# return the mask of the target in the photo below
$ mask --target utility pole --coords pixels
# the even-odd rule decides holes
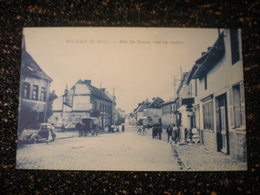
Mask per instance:
[[[182,80],[182,66],[180,66],[180,80]]]
[[[176,80],[175,75],[174,73],[173,80],[173,101],[176,97]]]

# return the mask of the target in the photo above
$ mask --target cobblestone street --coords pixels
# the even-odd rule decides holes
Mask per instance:
[[[41,143],[29,145],[25,145],[17,150],[17,160],[16,167],[19,169],[40,169],[71,170],[111,170],[156,171],[178,171],[181,167],[179,166],[177,158],[173,155],[171,145],[161,140],[154,140],[149,136],[145,136],[137,135],[135,127],[126,127],[126,130],[123,134],[122,132],[107,134],[101,134],[96,137],[77,137],[72,135],[70,138],[58,139],[54,142],[50,142],[49,144]]]

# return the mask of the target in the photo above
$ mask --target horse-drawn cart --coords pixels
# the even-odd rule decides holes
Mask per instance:
[[[88,136],[86,135],[91,134],[93,136],[97,136],[99,131],[98,123],[98,119],[94,117],[91,117],[87,118],[83,118],[80,123],[77,123],[76,125],[76,129],[80,130],[79,131],[79,136]]]

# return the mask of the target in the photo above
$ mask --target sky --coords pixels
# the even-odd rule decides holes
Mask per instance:
[[[88,80],[92,80],[92,86],[105,88],[110,94],[115,93],[117,106],[129,113],[141,102],[147,99],[151,100],[154,97],[159,97],[168,102],[174,95],[174,76],[177,89],[181,71],[185,72],[190,70],[195,62],[208,47],[212,46],[217,39],[218,35],[218,29],[184,28],[128,28],[124,27],[120,28],[116,27],[67,27],[39,28],[34,27],[32,28],[24,28],[26,49],[46,74],[47,74],[54,80],[51,84],[51,90],[55,90],[57,95],[62,95],[66,86],[70,89],[79,79]]]

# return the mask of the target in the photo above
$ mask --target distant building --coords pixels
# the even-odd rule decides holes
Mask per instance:
[[[143,125],[144,120],[148,119],[147,118],[145,115],[144,110],[150,103],[148,101],[147,99],[147,101],[143,101],[143,102],[138,104],[138,106],[134,111],[133,113],[136,125]]]
[[[162,119],[162,111],[161,106],[164,102],[161,98],[157,97],[155,98],[153,98],[151,102],[144,108],[144,116],[146,121],[145,123],[149,125],[150,123],[151,125],[160,123],[161,125]]]
[[[246,137],[245,114],[243,71],[242,56],[241,35],[239,30],[232,30],[224,29],[213,46],[208,49],[208,51],[203,53],[202,57],[197,60],[193,68],[192,80],[193,78],[196,84],[195,105],[196,127],[202,131],[203,135],[203,141],[210,149],[230,155],[237,159],[246,160]]]
[[[117,107],[116,112],[114,119],[115,117],[115,125],[117,125],[121,124],[125,122],[125,116],[126,118],[125,111],[120,108],[118,108]]]
[[[176,113],[177,112],[176,101],[170,101],[166,102],[161,105],[162,115],[162,126],[165,128],[167,128],[169,124],[170,125],[177,124],[177,120]]]
[[[113,106],[115,106],[115,101],[109,97],[108,97],[107,93],[104,88],[99,89],[91,85],[91,80],[79,80],[72,88],[68,90],[66,88],[64,95],[61,97],[57,98],[54,102],[55,105],[53,111],[53,115],[51,119],[56,125],[60,124],[67,128],[74,128],[76,123],[81,122],[82,118],[90,117],[94,117],[99,119],[99,126],[102,128],[107,128],[113,124]]]
[[[181,142],[184,142],[188,137],[188,131],[190,131],[194,126],[193,103],[194,105],[194,96],[191,83],[189,77],[190,73],[189,72],[185,72],[182,76],[181,81],[177,90],[177,95],[176,104],[177,110],[176,114],[177,126],[180,127],[180,132],[179,137]]]
[[[19,116],[19,125],[18,129],[19,133],[26,128],[30,128],[37,125],[39,123],[47,121],[47,115],[49,95],[50,88],[50,84],[52,80],[40,67],[37,63],[32,57],[26,50],[25,43],[25,39],[23,36],[22,49],[21,74],[20,81]]]

